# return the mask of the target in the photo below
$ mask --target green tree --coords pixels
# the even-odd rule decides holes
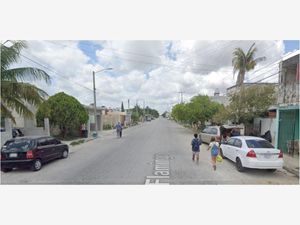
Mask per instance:
[[[179,122],[185,122],[187,118],[186,113],[186,108],[184,103],[180,103],[182,104],[176,104],[172,109],[172,110],[171,114],[174,119]]]
[[[236,48],[233,53],[232,66],[233,64],[233,74],[235,74],[238,70],[238,75],[236,83],[237,86],[242,86],[242,85],[244,81],[246,71],[247,72],[254,69],[257,63],[266,59],[265,57],[261,57],[254,59],[257,48],[253,47],[255,46],[255,43],[253,43],[247,52],[248,53],[244,53],[244,51],[240,48]]]
[[[276,103],[275,89],[274,86],[266,86],[262,87],[258,86],[251,86],[241,90],[240,92],[235,93],[230,96],[230,104],[227,108],[228,114],[228,118],[238,123],[251,123],[255,117],[264,116],[270,106]]]
[[[134,123],[138,123],[139,119],[140,118],[138,113],[136,112],[132,112],[131,117],[131,118],[133,122]]]
[[[88,114],[86,110],[80,103],[77,99],[64,93],[63,91],[52,96],[47,100],[41,104],[37,111],[36,116],[38,124],[42,123],[44,118],[48,117],[50,122],[51,126],[56,125],[60,127],[62,132],[65,126],[67,134],[70,131],[79,129],[80,125],[86,123],[88,120]]]
[[[34,115],[28,107],[28,104],[35,106],[39,106],[44,100],[47,95],[47,93],[29,82],[39,80],[45,81],[46,83],[50,83],[50,76],[44,71],[40,69],[32,67],[25,67],[11,68],[12,64],[19,62],[20,57],[20,53],[23,49],[27,47],[26,43],[23,41],[10,41],[13,46],[7,47],[3,44],[1,44],[1,99],[0,97],[1,105],[1,117],[6,117],[11,118],[15,124],[15,119],[12,113],[14,109],[18,114],[31,119]]]
[[[200,121],[202,125],[203,124],[208,120],[212,119],[213,115],[217,113],[221,107],[222,106],[218,103],[211,101],[208,96],[198,95],[199,96],[194,96],[189,103],[183,103],[175,105],[172,109],[172,117],[177,121],[178,121],[191,124]]]
[[[121,108],[121,112],[125,112],[123,102],[122,100]]]
[[[227,107],[224,107],[224,105],[221,105],[217,112],[213,115],[212,120],[213,123],[218,125],[222,125],[223,124],[228,120],[229,116],[229,112]]]

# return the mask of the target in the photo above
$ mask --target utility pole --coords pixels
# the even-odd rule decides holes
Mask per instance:
[[[93,77],[93,84],[94,100],[94,110],[95,126],[95,137],[99,136],[98,135],[98,124],[96,110],[96,95],[95,80],[95,74],[101,72],[108,70],[112,70],[112,68],[105,68],[101,70],[96,72],[94,71],[92,71]],[[102,111],[101,112],[102,114]]]
[[[95,80],[95,73],[93,70],[93,84],[94,100],[94,112],[95,128],[95,133],[97,138],[98,129],[98,126],[97,121],[98,123],[97,119],[96,108],[96,95]]]
[[[130,107],[130,100],[128,98],[128,110]]]
[[[183,93],[186,93],[182,91],[179,91],[181,92],[177,92],[180,93],[181,99],[181,105],[183,102]]]

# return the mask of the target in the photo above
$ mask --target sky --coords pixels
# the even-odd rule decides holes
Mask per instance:
[[[150,41],[104,41],[92,40],[70,41],[39,41],[27,41],[28,47],[22,51],[20,61],[13,67],[24,66],[32,66],[45,70],[51,77],[52,82],[50,86],[42,82],[35,82],[36,85],[46,91],[50,96],[62,91],[77,98],[83,104],[88,105],[93,102],[93,89],[92,71],[97,71],[107,68],[113,68],[112,70],[108,70],[97,73],[95,77],[97,106],[120,107],[123,100],[124,107],[128,109],[128,98],[131,108],[137,103],[142,107],[144,101],[146,106],[157,109],[161,113],[167,110],[180,101],[180,96],[179,92],[183,92],[183,99],[186,103],[193,96],[200,94],[212,96],[217,88],[223,96],[227,88],[235,84],[236,78],[233,74],[232,65],[232,53],[237,46],[247,51],[254,42],[257,49],[255,57],[266,57],[266,59],[258,64],[254,70],[247,73],[245,82],[277,82],[278,61],[282,56],[299,48],[299,41],[246,40],[248,41],[232,40],[221,41],[215,40],[180,40],[160,41],[156,40]],[[263,79],[270,75],[275,74],[269,78]]]

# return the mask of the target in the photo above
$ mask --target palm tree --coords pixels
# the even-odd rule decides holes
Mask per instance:
[[[22,49],[28,47],[24,41],[10,41],[12,44],[12,46],[8,47],[1,43],[1,94],[0,98],[1,106],[1,117],[11,118],[15,124],[15,119],[12,113],[13,110],[17,112],[18,114],[28,118],[33,118],[33,113],[29,110],[28,105],[37,106],[42,103],[47,94],[46,92],[38,88],[32,84],[27,82],[38,80],[43,80],[47,83],[50,83],[50,76],[44,71],[40,69],[31,67],[25,67],[11,68],[13,64],[18,62],[20,57],[20,53]]]
[[[233,57],[232,61],[233,67],[233,74],[235,74],[238,70],[238,75],[236,83],[237,86],[242,86],[245,77],[245,73],[251,70],[253,70],[259,61],[262,61],[266,59],[265,57],[261,57],[254,59],[255,54],[257,50],[258,49],[254,47],[255,43],[253,43],[246,54],[244,52],[241,48],[236,48],[233,53]]]

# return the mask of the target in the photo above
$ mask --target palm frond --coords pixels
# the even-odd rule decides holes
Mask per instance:
[[[38,105],[42,103],[45,97],[48,96],[46,92],[42,90],[31,84],[25,83],[13,82],[7,81],[3,81],[1,85],[2,101],[6,101],[12,99],[10,98],[22,99],[27,102],[34,105]]]
[[[47,83],[51,83],[50,76],[44,71],[40,69],[31,67],[21,67],[23,68],[18,68],[10,69],[3,71],[2,74],[1,80],[5,80],[18,81],[18,80],[22,81],[27,80],[34,81],[39,80],[43,80]]]
[[[2,101],[1,102],[1,109],[0,113],[1,111],[1,116],[6,118],[10,118],[13,122],[14,123],[16,123],[15,119],[12,114],[10,110],[4,105]]]
[[[23,116],[27,118],[33,118],[34,114],[27,108],[29,107],[25,105],[27,104],[21,99],[20,99],[13,97],[9,97],[8,99],[7,97],[3,103],[10,109],[14,109],[18,114]]]
[[[1,72],[2,72],[10,66],[11,64],[16,63],[18,62],[20,53],[22,49],[27,47],[26,42],[22,41],[9,41],[13,43],[14,44],[10,47],[6,47],[5,45],[1,44]]]

